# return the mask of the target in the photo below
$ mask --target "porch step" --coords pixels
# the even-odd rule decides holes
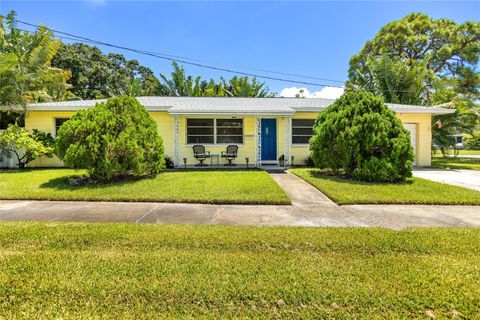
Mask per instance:
[[[261,165],[260,167],[261,169],[266,171],[270,173],[281,173],[285,172],[286,169],[287,168],[276,165]]]

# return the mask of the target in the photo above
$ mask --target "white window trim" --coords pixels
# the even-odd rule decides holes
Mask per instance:
[[[186,118],[185,123],[185,140],[186,146],[202,145],[209,146],[221,146],[236,145],[243,146],[245,142],[245,133],[244,129],[245,125],[244,118],[218,118],[196,117],[192,117],[190,118]],[[188,143],[188,134],[187,134],[189,126],[188,125],[188,119],[209,119],[207,120],[213,119],[213,131],[214,143]],[[217,143],[217,119],[233,119],[242,121],[242,136],[241,134],[242,139],[242,143]],[[201,127],[202,126],[194,126],[192,127],[206,128],[205,126]],[[224,127],[229,128],[231,127],[220,126],[220,128]],[[233,136],[241,136],[239,135],[230,135]],[[202,135],[205,136],[212,136],[210,135]],[[202,136],[201,134],[197,136]]]

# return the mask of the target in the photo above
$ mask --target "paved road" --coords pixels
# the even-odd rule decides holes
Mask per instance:
[[[480,206],[455,206],[385,205],[381,206],[371,205],[338,206],[309,184],[289,173],[270,174],[287,193],[292,200],[292,205],[276,206],[187,204],[157,203],[105,202],[43,201],[14,201],[0,200],[0,221],[71,221],[94,222],[118,222],[174,224],[207,224],[249,225],[328,226],[369,226],[399,229],[416,226],[467,226],[480,227]]]
[[[426,168],[422,169],[415,169],[413,172],[413,176],[449,184],[463,187],[475,190],[480,191],[480,171],[476,170],[447,169],[439,169]]]

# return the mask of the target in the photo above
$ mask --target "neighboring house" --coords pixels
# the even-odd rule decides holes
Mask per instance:
[[[279,164],[279,158],[283,155],[287,166],[291,165],[292,156],[296,165],[302,165],[309,154],[308,142],[313,133],[313,126],[318,114],[334,101],[330,99],[304,98],[245,98],[201,97],[137,97],[138,101],[146,108],[158,125],[158,130],[163,139],[165,152],[174,162],[175,166],[182,167],[186,158],[188,166],[198,163],[193,156],[192,145],[201,144],[212,154],[220,154],[230,144],[238,145],[238,158],[233,162],[240,165],[245,164],[248,157],[250,165]],[[431,115],[450,113],[452,110],[442,108],[392,104],[388,104],[411,133],[412,144],[415,150],[416,166],[431,166]],[[38,129],[55,135],[59,127],[78,110],[91,107],[104,100],[84,100],[78,101],[56,102],[29,104],[24,126],[29,130]],[[29,166],[62,166],[60,159],[43,157],[32,162]],[[226,164],[226,159],[220,159],[220,164]]]

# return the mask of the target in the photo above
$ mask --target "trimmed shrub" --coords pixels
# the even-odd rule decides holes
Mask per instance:
[[[80,111],[62,125],[58,132],[56,144],[57,153],[68,167],[87,169],[91,179],[96,180],[109,180],[113,178],[129,175],[148,175],[157,173],[164,167],[164,150],[162,140],[158,134],[156,122],[150,116],[143,106],[133,97],[116,97],[109,100],[105,103],[99,103],[94,107]]]
[[[354,179],[366,181],[389,182],[404,180],[412,175],[413,149],[410,143],[409,133],[403,126],[401,122],[390,109],[386,106],[381,98],[364,91],[352,91],[344,94],[318,116],[314,130],[314,135],[310,141],[311,157],[316,167],[332,169],[334,173],[338,175],[342,174]]]

